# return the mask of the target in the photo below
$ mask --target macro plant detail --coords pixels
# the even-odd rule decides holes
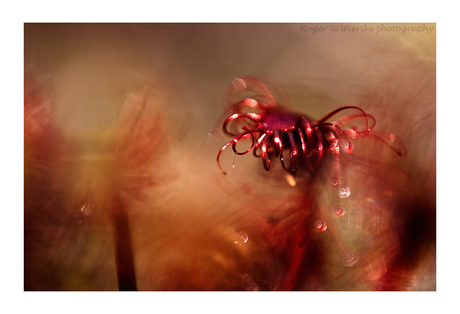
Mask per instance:
[[[222,147],[217,156],[217,163],[222,172],[226,174],[220,163],[220,155],[230,146],[235,154],[244,155],[252,151],[254,156],[261,157],[265,171],[270,171],[273,158],[279,158],[284,169],[291,174],[295,174],[299,168],[306,168],[311,175],[319,166],[326,153],[331,153],[334,159],[334,172],[333,185],[335,186],[339,184],[338,172],[340,168],[340,152],[350,153],[354,150],[350,140],[367,137],[380,141],[389,147],[399,156],[405,156],[407,152],[402,141],[392,134],[382,133],[372,131],[376,124],[375,118],[357,106],[346,106],[338,108],[315,122],[305,115],[294,112],[280,105],[275,99],[274,95],[266,84],[254,77],[242,77],[234,80],[227,90],[225,99],[229,104],[229,108],[233,113],[224,120],[222,128],[225,134],[233,138]],[[251,142],[250,147],[243,151],[237,150],[237,144],[244,138],[249,138]],[[358,112],[343,117],[335,121],[329,122],[332,117],[345,110],[353,110]],[[252,91],[259,94],[255,98],[238,98],[244,91]],[[360,120],[364,122],[364,127],[360,129],[353,125],[347,128],[345,126]]]
[[[291,186],[296,186],[296,177],[306,178],[308,182],[314,182],[313,178],[321,166],[333,176],[330,184],[322,191],[317,184],[305,183],[301,186],[305,199],[309,200],[308,204],[299,203],[299,210],[306,210],[305,221],[299,221],[298,236],[300,240],[298,248],[292,248],[296,253],[290,263],[290,274],[279,288],[286,290],[295,289],[296,283],[294,278],[301,268],[302,262],[307,251],[302,248],[303,244],[308,238],[305,224],[312,225],[315,231],[321,233],[328,230],[327,235],[342,260],[344,266],[350,267],[356,264],[358,258],[345,242],[333,220],[345,215],[343,200],[350,196],[350,190],[346,183],[345,176],[341,176],[341,153],[351,154],[354,148],[352,140],[367,138],[380,142],[399,156],[407,156],[407,151],[403,142],[393,134],[374,131],[376,119],[358,106],[345,106],[335,109],[317,121],[304,114],[295,112],[280,104],[267,84],[254,77],[247,76],[235,79],[225,92],[224,101],[230,113],[222,124],[223,133],[233,138],[221,147],[217,155],[217,163],[223,174],[227,174],[220,162],[221,155],[230,145],[235,155],[246,155],[252,151],[255,158],[261,158],[264,169],[269,172],[275,159],[279,159],[283,169],[287,172],[286,178]],[[338,193],[326,200],[320,201],[320,195],[332,189],[338,189]],[[238,146],[243,139],[249,140],[249,147],[239,151]],[[331,118],[343,112],[352,112],[335,120]],[[255,96],[241,97],[249,93]],[[316,194],[315,200],[310,198]]]

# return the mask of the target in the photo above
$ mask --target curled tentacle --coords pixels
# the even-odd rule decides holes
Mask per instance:
[[[268,171],[270,170],[271,162],[267,147],[267,142],[270,137],[271,136],[267,136],[262,140],[261,147],[261,155],[263,163],[264,168],[267,172]]]
[[[277,157],[281,155],[282,157],[283,146],[282,131],[279,129],[275,129],[273,132],[274,153],[274,156]]]
[[[376,124],[375,118],[371,115],[366,113],[358,107],[351,106],[349,107],[343,107],[336,110],[332,112],[322,119],[316,124],[316,126],[325,125],[318,123],[321,121],[325,121],[340,111],[347,109],[352,109],[352,108],[360,110],[363,114],[355,114],[346,116],[333,123],[339,126],[344,125],[348,123],[353,120],[357,119],[364,116],[366,120],[366,130],[359,130],[355,127],[348,129],[343,130],[347,138],[351,138],[354,139],[360,136],[367,136],[377,140],[383,143],[395,152],[398,156],[403,156],[407,155],[407,150],[402,140],[393,134],[389,133],[384,133],[380,132],[372,131]],[[369,121],[372,123],[369,126]]]
[[[296,128],[299,129],[299,135],[301,143],[301,147],[304,154],[306,156],[310,155],[313,149],[313,139],[312,135],[313,131],[310,122],[306,117],[302,116],[298,120],[296,124]],[[306,139],[306,144],[305,141],[305,137]]]
[[[340,149],[340,141],[344,142],[342,146],[345,148],[347,153],[351,153],[352,149],[352,145],[348,138],[347,134],[340,126],[335,123],[322,123],[321,125],[317,125],[317,127],[322,127],[326,126],[335,136],[337,139],[337,141],[333,141],[333,143],[331,143],[330,149],[331,151]],[[361,131],[357,131],[355,132],[359,132]]]
[[[332,170],[333,172],[332,185],[336,187],[339,183],[340,165],[340,151],[339,138],[335,135],[337,134],[333,131],[326,134],[326,138],[329,143],[329,150],[332,152],[333,160],[334,165]]]
[[[238,136],[236,141],[233,141],[232,148],[233,152],[238,155],[244,155],[248,153],[253,149],[255,141],[254,134],[253,136],[252,130],[250,130],[245,127],[242,128],[245,129],[245,132],[241,133],[239,137]],[[251,135],[252,142],[250,146],[246,151],[242,152],[238,152],[236,148],[236,146],[239,140],[245,137],[247,134]]]
[[[230,141],[225,144],[219,151],[218,155],[217,156],[217,162],[220,169],[225,176],[226,172],[223,169],[220,163],[220,156],[225,149],[231,145],[232,145],[232,149],[235,154],[240,155],[244,155],[250,152],[255,147],[257,148],[259,144],[257,143],[253,134],[258,132],[263,134],[261,137],[265,134],[263,129],[248,129],[247,127],[243,126],[243,128],[245,131],[239,134]],[[248,149],[242,152],[239,152],[236,148],[236,146],[240,140],[249,135],[250,135],[252,140],[251,144]]]
[[[361,114],[358,114],[346,116],[332,123],[339,128],[341,133],[345,133],[341,130],[340,126],[345,124],[362,116],[365,120],[365,130],[358,130],[354,125],[349,133],[356,137],[357,136],[365,136],[369,134],[371,130],[375,125],[375,121],[374,117],[370,116],[371,115],[366,114],[364,110],[358,107],[354,106],[344,106],[346,107],[341,107],[333,111],[318,121],[313,127],[320,127],[324,125],[331,125],[331,123],[327,123],[326,121],[333,116],[341,111],[349,109],[355,109],[361,111]],[[368,116],[374,122],[370,128],[369,123]]]
[[[223,123],[223,132],[235,138],[223,146],[218,155],[218,161],[221,154],[231,144],[235,154],[242,155],[246,154],[252,150],[255,157],[261,157],[265,171],[270,171],[272,157],[279,158],[284,169],[291,174],[296,172],[302,166],[312,173],[319,167],[325,151],[331,152],[334,162],[334,183],[338,185],[338,177],[340,165],[340,149],[350,154],[354,148],[350,140],[368,136],[382,142],[400,156],[404,156],[407,152],[401,140],[391,134],[371,132],[376,124],[376,119],[357,106],[347,106],[341,107],[331,112],[318,121],[313,123],[306,117],[284,109],[278,105],[269,87],[258,79],[250,76],[245,76],[234,80],[227,90],[224,98],[229,105],[233,112]],[[236,146],[239,140],[250,135],[252,139],[251,146],[245,151],[241,152],[237,151]],[[359,111],[331,122],[327,121],[340,112],[351,109]],[[239,97],[246,91],[256,92],[256,99]],[[344,126],[360,119],[364,126],[360,128],[355,126],[347,127]],[[243,129],[242,133],[238,130],[239,126]],[[256,138],[255,133],[260,133]],[[289,156],[286,154],[289,149]]]
[[[231,136],[235,136],[239,134],[240,133],[234,133],[228,129],[228,124],[231,122],[239,120],[244,119],[244,118],[249,119],[256,123],[259,123],[261,119],[261,116],[257,114],[253,113],[235,113],[230,116],[224,121],[223,125],[223,129],[226,134]]]
[[[379,141],[383,143],[391,149],[399,156],[406,156],[408,153],[406,148],[405,145],[402,140],[393,134],[389,133],[375,132],[371,133],[370,132],[370,137]]]
[[[312,168],[316,168],[318,167],[323,156],[324,149],[323,146],[323,137],[321,133],[319,132],[315,132],[315,133],[317,140],[318,145],[317,146],[317,154],[318,156],[315,162],[312,166],[314,167]]]
[[[281,150],[281,161],[283,168],[287,171],[291,173],[297,170],[299,165],[298,162],[299,162],[298,155],[297,146],[294,138],[294,134],[291,132],[287,132],[284,134],[287,134],[291,148],[289,155],[290,155],[290,162],[289,167],[286,167],[284,160],[283,152]]]
[[[364,110],[359,107],[355,106],[343,106],[345,107],[341,107],[331,112],[327,115],[318,121],[317,124],[320,124],[327,121],[327,120],[341,111],[349,109],[355,109],[361,111],[362,115],[366,120],[366,130],[369,130],[368,124],[367,115]]]
[[[353,147],[351,140],[366,137],[383,143],[401,157],[408,153],[403,142],[393,134],[381,133],[373,131],[376,124],[376,119],[357,106],[347,106],[341,107],[331,112],[315,123],[305,116],[291,111],[278,105],[269,88],[256,78],[250,77],[235,79],[227,91],[225,98],[233,111],[223,124],[223,131],[234,138],[222,147],[217,156],[218,164],[220,155],[228,146],[232,145],[233,152],[238,155],[243,155],[248,153],[252,150],[255,157],[261,158],[263,166],[266,171],[271,170],[272,157],[279,158],[283,169],[289,173],[286,177],[290,186],[295,186],[294,174],[301,168],[309,173],[299,173],[308,179],[312,178],[313,173],[318,170],[326,152],[329,156],[326,171],[331,171],[333,191],[338,190],[338,196],[342,199],[350,196],[346,174],[343,170],[343,152],[352,153]],[[328,209],[321,210],[322,214],[331,226],[329,234],[345,266],[352,266],[359,260],[340,238],[334,229],[332,214],[328,214]],[[235,146],[242,138],[251,136],[252,142],[249,148],[244,151],[239,152]],[[327,229],[326,221],[322,218],[314,221],[317,231],[321,232]],[[339,202],[335,207],[335,217],[343,217],[344,211]],[[254,99],[240,97],[246,90],[258,93]],[[348,115],[343,115],[335,120],[330,119],[340,112],[347,110],[356,110]],[[301,260],[297,260],[292,264],[297,264]],[[239,133],[241,126],[244,131]]]
[[[262,157],[260,156],[262,155],[257,153],[258,149],[262,143],[263,139],[267,137],[269,133],[265,132],[259,137],[259,139],[257,141],[256,145],[255,143],[255,149],[253,151],[254,156],[257,157]]]
[[[349,115],[342,118],[338,120],[334,121],[334,123],[340,126],[350,123],[350,121],[357,120],[355,119],[363,118],[363,114],[352,114],[354,115]],[[362,134],[366,135],[367,134],[367,130],[371,131],[375,126],[376,122],[375,118],[371,115],[366,113],[365,119],[366,117],[367,121],[372,121],[372,124],[368,126],[366,130],[362,131],[358,131],[356,127],[353,127],[349,130],[353,130],[355,133],[358,132],[358,134]]]

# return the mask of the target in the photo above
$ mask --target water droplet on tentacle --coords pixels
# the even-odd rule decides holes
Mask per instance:
[[[359,259],[359,258],[355,256],[355,254],[351,251],[350,250],[347,254],[342,257],[343,265],[349,267],[350,267],[356,264],[356,263]]]
[[[345,188],[341,188],[339,192],[339,197],[342,198],[348,198],[350,195],[350,189],[346,187]]]
[[[80,208],[80,212],[81,212],[86,216],[90,215],[91,213],[91,206],[90,204],[85,202]]]
[[[326,223],[320,220],[316,220],[313,224],[317,232],[322,232],[326,230],[327,228],[327,227]]]
[[[236,244],[243,243],[247,243],[248,241],[248,237],[246,233],[240,229],[236,230],[234,230],[232,237],[233,242]]]
[[[340,217],[344,216],[345,212],[343,208],[339,206],[337,206],[334,208],[334,212],[336,216],[336,217]]]
[[[343,150],[348,154],[352,153],[354,147],[352,143],[348,141],[345,141],[343,144]]]

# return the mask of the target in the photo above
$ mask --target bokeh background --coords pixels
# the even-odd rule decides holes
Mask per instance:
[[[114,195],[119,195],[129,221],[138,290],[436,290],[436,24],[390,24],[24,24],[25,159],[24,228],[24,290],[118,290],[110,213]],[[351,196],[340,200],[330,185],[327,159],[322,171],[310,179],[299,177],[295,187],[289,185],[282,170],[277,168],[265,173],[260,160],[248,155],[234,158],[230,149],[222,157],[223,168],[234,170],[224,177],[214,161],[219,150],[229,139],[216,132],[225,117],[224,92],[233,79],[245,75],[252,75],[267,81],[277,93],[282,104],[317,120],[340,106],[357,105],[377,118],[376,130],[397,135],[407,145],[408,157],[400,158],[380,143],[369,140],[355,140],[353,153],[343,159]],[[336,248],[339,240],[360,258],[352,267],[345,267]],[[318,216],[328,217],[329,230],[317,234],[311,222]],[[327,216],[339,201],[347,213],[339,218]],[[334,229],[339,239],[326,235]]]

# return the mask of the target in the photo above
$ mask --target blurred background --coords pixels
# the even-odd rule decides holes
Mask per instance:
[[[118,290],[115,255],[116,222],[127,221],[138,290],[436,290],[436,24],[24,24],[24,180],[24,290]],[[261,160],[249,155],[235,157],[230,149],[223,153],[221,162],[228,175],[223,176],[216,163],[217,152],[229,139],[217,131],[226,117],[223,95],[233,78],[254,75],[270,84],[282,104],[315,120],[342,106],[359,106],[377,119],[376,130],[397,135],[406,145],[409,156],[399,157],[380,142],[364,139],[354,140],[354,151],[343,158],[343,167],[351,193],[347,199],[340,199],[330,183],[330,164],[326,158],[322,169],[311,178],[298,176],[292,187],[277,161],[270,172],[264,171]],[[346,266],[339,251],[344,247],[355,253],[357,260],[353,266]],[[314,222],[319,217],[327,222],[328,230],[320,233],[315,231]],[[345,215],[336,218],[332,213],[338,204],[345,209]]]

